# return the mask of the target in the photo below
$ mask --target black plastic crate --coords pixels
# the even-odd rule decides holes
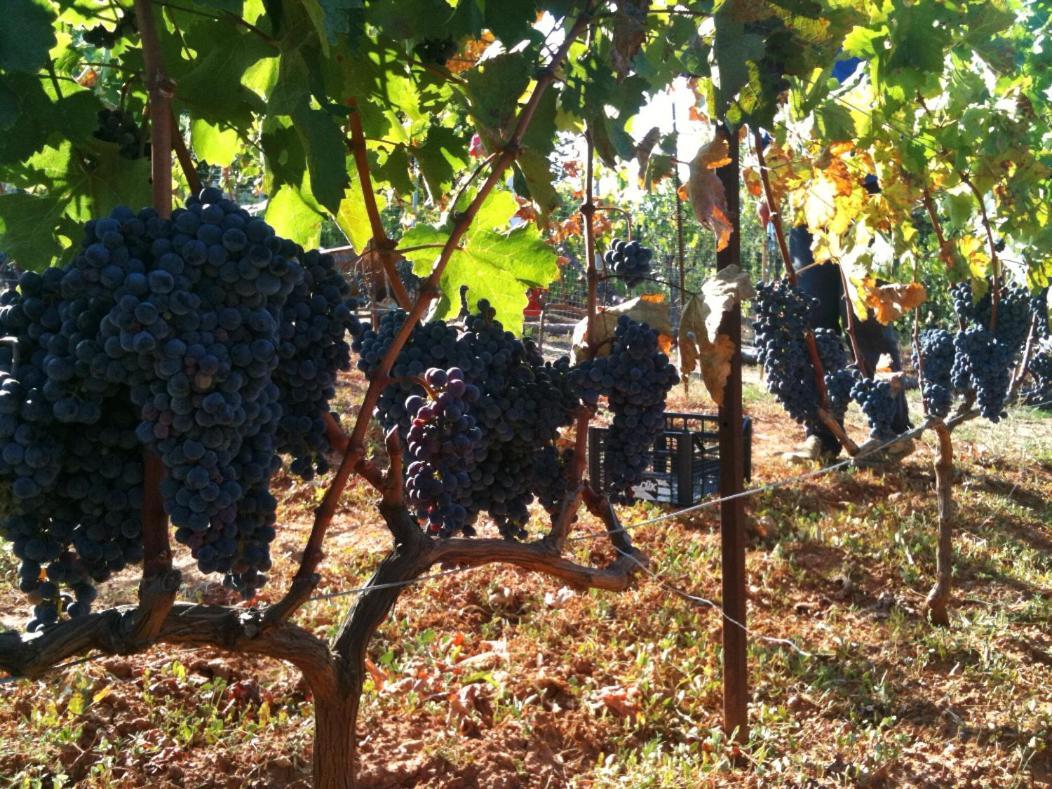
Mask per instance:
[[[718,416],[709,414],[675,413],[665,413],[665,430],[656,440],[643,473],[643,481],[633,490],[639,499],[686,507],[719,490],[720,463],[718,437]],[[608,427],[590,426],[588,438],[589,477],[606,491],[609,481],[606,475],[605,448]],[[744,417],[742,423],[744,456],[744,478],[751,480],[751,449],[752,427],[750,418]]]

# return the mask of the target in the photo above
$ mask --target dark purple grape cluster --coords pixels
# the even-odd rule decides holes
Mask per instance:
[[[539,502],[549,514],[554,516],[559,510],[570,488],[568,476],[569,466],[575,451],[569,447],[560,449],[553,445],[546,445],[535,455],[533,472],[534,490]]]
[[[1025,288],[1012,284],[1003,284],[1000,290],[996,323],[994,336],[1009,348],[1021,350],[1028,334],[1032,316],[1032,298]],[[951,291],[955,310],[960,320],[966,325],[980,325],[989,327],[992,315],[992,294],[991,285],[987,281],[985,293],[976,300],[972,281],[966,280],[953,285]]]
[[[471,484],[457,490],[456,504],[464,509],[464,518],[456,511],[463,532],[485,511],[507,539],[523,536],[535,490],[535,456],[556,440],[559,430],[570,423],[579,399],[570,378],[569,360],[546,363],[530,340],[520,341],[495,319],[495,310],[484,300],[479,300],[476,314],[469,315],[462,326],[438,320],[416,326],[392,367],[393,382],[387,385],[378,399],[376,414],[385,430],[396,427],[405,442],[417,414],[410,407],[420,405],[412,396],[425,396],[425,390],[413,381],[432,368],[460,368],[465,382],[477,388],[480,397],[467,408],[482,436],[466,469]],[[376,331],[364,326],[356,330],[352,349],[359,354],[358,368],[372,377],[407,315],[401,310],[386,313]]]
[[[470,470],[482,441],[482,434],[469,410],[480,398],[479,388],[465,382],[463,370],[453,367],[446,370],[432,367],[424,376],[431,400],[416,394],[407,398],[406,410],[414,415],[406,437],[407,450],[410,461],[406,471],[406,497],[433,536],[449,537],[462,532],[471,537],[474,532],[469,522],[470,514],[461,502],[468,496],[471,485]]]
[[[809,427],[817,427],[817,408],[820,398],[804,333],[809,329],[808,317],[813,308],[814,300],[795,289],[785,279],[766,283],[760,282],[756,287],[754,328],[760,363],[763,367],[766,387],[795,421]],[[830,343],[825,341],[826,351],[835,355]],[[827,373],[835,372],[835,368],[828,366]]]
[[[954,335],[943,329],[928,329],[919,334],[920,359],[914,358],[913,363],[919,369],[923,366],[923,375],[921,384],[924,407],[927,414],[939,417],[946,417],[951,407],[953,394],[952,373],[955,358]]]
[[[104,142],[114,143],[118,145],[121,157],[132,160],[147,158],[150,154],[150,143],[144,139],[141,129],[129,113],[121,109],[105,109],[98,110],[97,126],[93,136]]]
[[[329,411],[329,402],[334,398],[338,371],[350,369],[350,348],[345,335],[360,333],[360,324],[353,312],[357,302],[350,297],[350,288],[336,267],[332,257],[311,250],[300,257],[303,276],[288,295],[281,313],[278,351],[279,363],[273,374],[282,408],[276,439],[279,452],[292,457],[289,469],[305,480],[330,469],[325,454],[330,450],[323,415]]]
[[[1032,381],[1024,395],[1024,401],[1031,405],[1040,405],[1044,408],[1052,407],[1052,339],[1046,335],[1037,346],[1031,358],[1028,368]]]
[[[612,276],[621,279],[629,287],[634,287],[651,276],[651,265],[653,254],[652,250],[641,245],[637,239],[629,240],[615,239],[608,250],[603,254],[603,260],[606,271]]]
[[[882,440],[894,437],[896,433],[892,427],[898,408],[897,398],[889,381],[860,378],[856,380],[851,392],[851,397],[860,407],[867,418],[871,431],[871,437]]]
[[[835,331],[825,328],[816,328],[813,332],[820,360],[822,364],[831,415],[838,421],[842,423],[851,399],[851,391],[859,376],[856,368],[849,365],[849,359],[843,341]]]
[[[0,332],[15,339],[17,348],[0,347],[0,482],[9,503],[0,530],[23,561],[20,584],[39,603],[33,626],[48,625],[58,614],[61,584],[74,590],[65,607],[72,616],[86,613],[94,593],[89,586],[142,559],[143,450],[157,454],[167,471],[160,490],[178,541],[189,546],[202,572],[223,572],[226,582],[250,595],[264,582],[277,505],[268,488],[283,448],[297,456],[317,451],[318,422],[287,424],[286,433],[305,431],[283,443],[279,425],[283,413],[298,417],[326,407],[336,370],[348,364],[343,332],[351,323],[330,263],[276,236],[271,228],[210,188],[165,220],[150,209],[115,208],[109,217],[87,222],[83,242],[69,265],[21,275],[18,289],[0,294]],[[308,397],[296,396],[305,385],[318,388]]]
[[[954,387],[960,390],[974,392],[980,414],[992,422],[998,422],[1004,415],[1004,407],[1010,386],[1012,366],[1017,350],[999,339],[984,325],[974,325],[957,334],[954,341],[955,358],[951,376]]]
[[[613,500],[634,501],[632,489],[643,480],[643,472],[652,449],[665,424],[664,411],[667,394],[679,380],[679,373],[659,347],[657,333],[647,325],[622,314],[618,321],[609,355],[581,364],[575,372],[584,402],[594,405],[600,395],[605,395],[614,417],[607,434],[605,461],[607,465],[609,492]]]

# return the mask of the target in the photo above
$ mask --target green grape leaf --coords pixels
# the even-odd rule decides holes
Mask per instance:
[[[70,241],[75,230],[64,218],[65,203],[61,198],[49,195],[33,195],[25,193],[0,194],[0,249],[10,256],[22,268],[39,271],[49,266],[62,255],[64,246],[56,231],[57,227],[62,227]]]
[[[6,0],[3,5],[3,22],[0,26],[0,69],[16,71],[32,72],[42,67],[47,59],[49,50],[57,43],[53,28],[54,18],[50,4],[41,0]]]
[[[378,164],[371,169],[375,184],[386,184],[402,195],[413,194],[414,186],[410,176],[410,169],[409,158],[405,148],[401,146],[392,146],[388,152],[378,154]]]
[[[240,137],[235,129],[222,129],[198,117],[191,122],[191,144],[198,159],[220,167],[227,167],[232,163],[240,148]]]
[[[365,205],[364,197],[359,178],[353,178],[334,217],[337,224],[346,236],[350,244],[357,252],[361,252],[372,237],[371,225]],[[382,211],[385,206],[385,200],[382,193],[378,192],[375,195],[378,210]]]
[[[255,35],[235,33],[225,26],[213,25],[206,36],[201,35],[198,45],[207,47],[186,73],[175,76],[178,87],[176,97],[188,106],[196,117],[246,130],[253,125],[253,112],[263,112],[263,103],[257,94],[242,84],[242,79],[248,69],[262,59],[272,57],[278,53],[269,43]]]
[[[320,242],[322,224],[325,217],[310,192],[309,181],[305,181],[303,187],[298,188],[290,184],[283,184],[268,202],[265,218],[279,236],[286,238],[307,249],[317,248]]]
[[[344,166],[346,150],[343,134],[331,115],[321,110],[309,109],[305,107],[293,113],[295,128],[299,132],[306,154],[313,194],[319,204],[336,212],[349,183],[348,169]]]
[[[516,116],[517,102],[529,83],[531,65],[528,58],[522,52],[501,55],[485,61],[465,75],[467,96],[471,106],[471,113],[479,126],[493,134],[499,135]]]
[[[11,89],[3,75],[0,75],[0,131],[8,129],[12,127],[18,119],[19,115],[19,97],[15,91]]]
[[[423,145],[413,150],[413,154],[418,163],[432,197],[436,202],[449,192],[456,175],[463,172],[468,166],[466,142],[459,134],[452,129],[440,126],[432,126],[428,132],[427,140]]]
[[[509,331],[521,334],[524,308],[528,305],[526,290],[532,287],[546,287],[559,276],[556,252],[542,239],[536,227],[527,222],[509,230],[509,221],[519,208],[515,199],[509,192],[494,192],[484,202],[471,228],[465,236],[459,249],[454,252],[442,275],[440,283],[443,297],[434,310],[433,317],[442,318],[455,315],[459,308],[459,293],[462,285],[468,286],[468,304],[473,308],[481,298],[488,299],[497,312],[497,317]],[[420,224],[406,232],[399,244],[406,248],[425,244],[443,244],[448,237],[448,232],[437,227]],[[438,249],[424,249],[409,252],[406,256],[414,265],[414,272],[424,277],[429,274],[437,257]]]
[[[515,163],[525,183],[525,190],[529,198],[536,204],[540,211],[542,221],[546,220],[549,214],[560,206],[561,199],[553,184],[554,176],[548,158],[539,152],[527,149],[520,152]]]
[[[738,8],[742,3],[733,0],[723,4],[714,16],[715,34],[713,53],[719,76],[719,80],[715,88],[717,104],[713,111],[719,116],[723,115],[742,90],[750,82],[749,61],[760,61],[766,51],[763,35],[746,31],[744,23],[739,19]]]

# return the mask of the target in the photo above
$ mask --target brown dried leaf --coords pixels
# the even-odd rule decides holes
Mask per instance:
[[[877,285],[874,278],[868,277],[864,280],[862,289],[866,306],[871,310],[878,321],[883,324],[889,324],[916,308],[926,301],[927,295],[923,284],[918,282]]]
[[[712,170],[731,163],[728,141],[721,136],[717,136],[707,143],[701,146],[691,164],[692,171],[696,167]]]
[[[733,232],[733,226],[726,214],[726,197],[723,185],[717,176],[707,165],[704,147],[691,163],[688,183],[690,200],[698,221],[713,231],[716,237],[718,251],[725,249]]]
[[[636,146],[635,151],[635,156],[638,163],[640,179],[644,178],[649,160],[654,147],[660,139],[660,129],[653,126]]]
[[[703,298],[695,296],[688,302],[681,317],[679,338],[680,368],[683,384],[688,386],[690,373],[699,368],[703,381],[710,396],[717,405],[721,405],[726,381],[731,369],[730,361],[735,351],[735,345],[726,335],[718,334],[710,341],[707,325],[713,321],[713,311]],[[724,309],[720,309],[714,314],[717,327]],[[747,292],[751,294],[752,289],[744,275]]]
[[[610,341],[614,335],[618,318],[624,313],[637,322],[645,323],[658,333],[660,343],[662,337],[671,338],[673,332],[669,314],[669,305],[663,300],[659,302],[637,297],[614,307],[601,311],[596,317],[593,340],[597,347],[596,356],[607,356],[610,351]],[[587,342],[587,317],[576,324],[572,337],[572,357],[575,363],[589,358],[589,350]]]

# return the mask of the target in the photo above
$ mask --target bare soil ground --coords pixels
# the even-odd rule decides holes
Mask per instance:
[[[957,432],[960,520],[955,539],[956,581],[951,628],[930,627],[920,612],[934,567],[935,514],[931,446],[923,445],[896,467],[837,472],[756,496],[747,504],[755,540],[749,551],[751,730],[740,750],[720,733],[721,620],[710,607],[685,601],[648,576],[627,593],[573,593],[542,577],[493,566],[410,587],[374,641],[361,721],[363,782],[367,787],[643,787],[808,785],[1023,786],[1052,785],[1052,421],[1031,410],[1017,410],[1001,425],[973,422]],[[45,680],[0,685],[0,786],[284,787],[309,786],[312,699],[291,667],[260,659],[161,647],[141,656],[102,658],[66,669]],[[636,530],[633,536],[668,583],[713,601],[719,598],[718,513],[708,509]],[[320,594],[361,587],[389,544],[369,488],[357,484],[345,499],[331,537]],[[745,407],[754,420],[754,484],[783,479],[805,470],[780,458],[802,436],[749,372]],[[274,599],[294,569],[322,486],[283,478],[274,574],[261,599]],[[0,624],[20,627],[27,607],[15,588],[15,560],[0,548]],[[325,636],[334,632],[354,597],[311,601],[298,616],[299,623]],[[235,602],[180,552],[187,600]],[[578,529],[597,538],[575,543],[578,559],[603,562],[610,558],[596,523],[584,515]],[[133,600],[137,576],[129,571],[105,586],[99,605]],[[699,384],[676,392],[669,410],[711,410]],[[621,510],[626,525],[664,511],[649,504]],[[342,394],[348,403],[361,381],[349,378]]]

